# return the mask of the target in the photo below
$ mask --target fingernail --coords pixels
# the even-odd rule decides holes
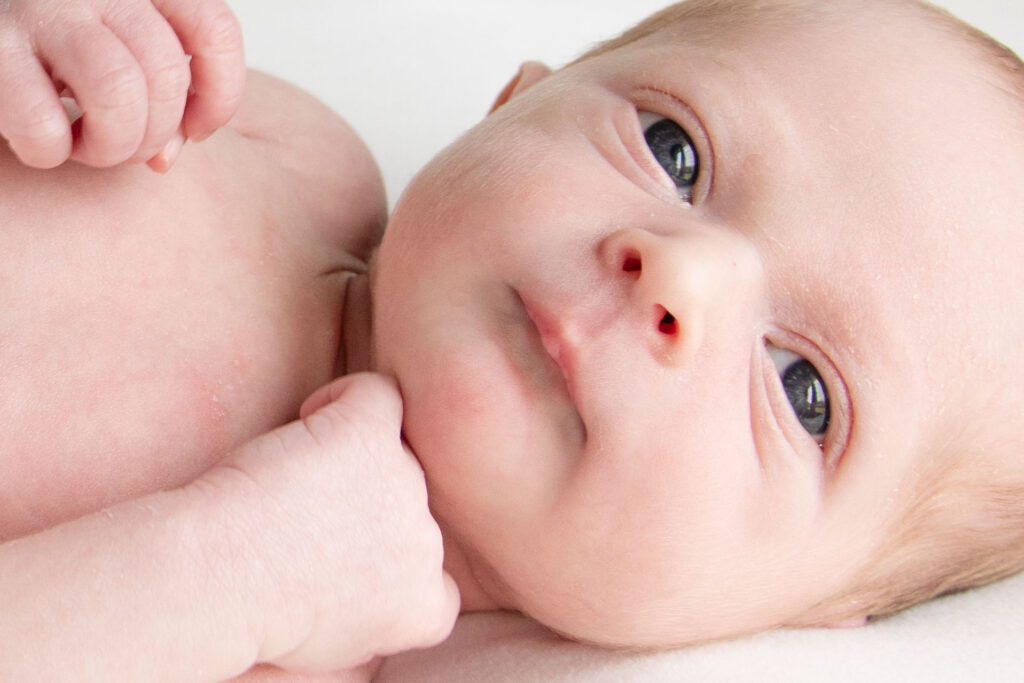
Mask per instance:
[[[165,173],[172,167],[179,155],[186,141],[185,135],[180,128],[179,128],[161,151],[156,155],[147,161],[147,165],[156,172]]]

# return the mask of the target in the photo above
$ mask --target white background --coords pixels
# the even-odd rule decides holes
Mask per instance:
[[[348,120],[367,143],[381,167],[392,202],[407,182],[436,152],[484,116],[497,93],[525,59],[537,59],[553,66],[563,65],[595,43],[614,36],[656,10],[668,5],[670,0],[379,0],[355,2],[331,0],[229,0],[244,26],[249,64],[296,83],[321,98]],[[1019,51],[1024,53],[1024,0],[946,0],[938,3]]]

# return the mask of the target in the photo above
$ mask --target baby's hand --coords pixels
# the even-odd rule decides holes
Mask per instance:
[[[240,103],[245,74],[240,26],[224,0],[0,0],[0,132],[24,164],[41,168],[55,167],[70,158],[91,166],[106,167],[125,162],[154,161],[151,165],[161,171],[169,167],[185,138],[202,140],[228,121]],[[71,96],[83,116],[73,124],[59,96]]]
[[[357,666],[376,656],[437,644],[449,634],[459,609],[458,590],[442,568],[443,552],[440,532],[428,509],[423,471],[400,439],[402,401],[394,384],[381,376],[366,374],[347,376],[321,389],[308,399],[302,409],[302,419],[252,441],[230,461],[206,474],[202,480],[214,496],[246,501],[239,509],[242,526],[249,525],[255,565],[247,569],[265,577],[270,606],[255,631],[262,634],[258,661],[294,670],[326,671]]]

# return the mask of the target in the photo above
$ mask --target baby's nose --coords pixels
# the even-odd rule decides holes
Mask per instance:
[[[629,299],[641,322],[640,334],[660,361],[672,364],[684,362],[694,356],[716,334],[735,334],[739,325],[749,325],[751,296],[761,289],[761,266],[754,247],[741,236],[711,232],[692,232],[664,235],[641,229],[630,228],[618,231],[609,237],[602,246],[602,254],[610,274],[623,280],[629,288]]]

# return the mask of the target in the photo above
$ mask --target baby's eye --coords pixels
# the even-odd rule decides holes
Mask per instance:
[[[682,200],[688,203],[692,201],[693,190],[697,180],[700,168],[697,152],[691,139],[684,129],[674,121],[650,112],[640,111],[639,118],[645,140],[654,157],[675,185],[677,192]]]
[[[821,444],[829,425],[830,409],[828,394],[823,380],[817,369],[807,360],[794,352],[778,348],[769,344],[767,348],[780,376],[785,394],[802,427]]]

